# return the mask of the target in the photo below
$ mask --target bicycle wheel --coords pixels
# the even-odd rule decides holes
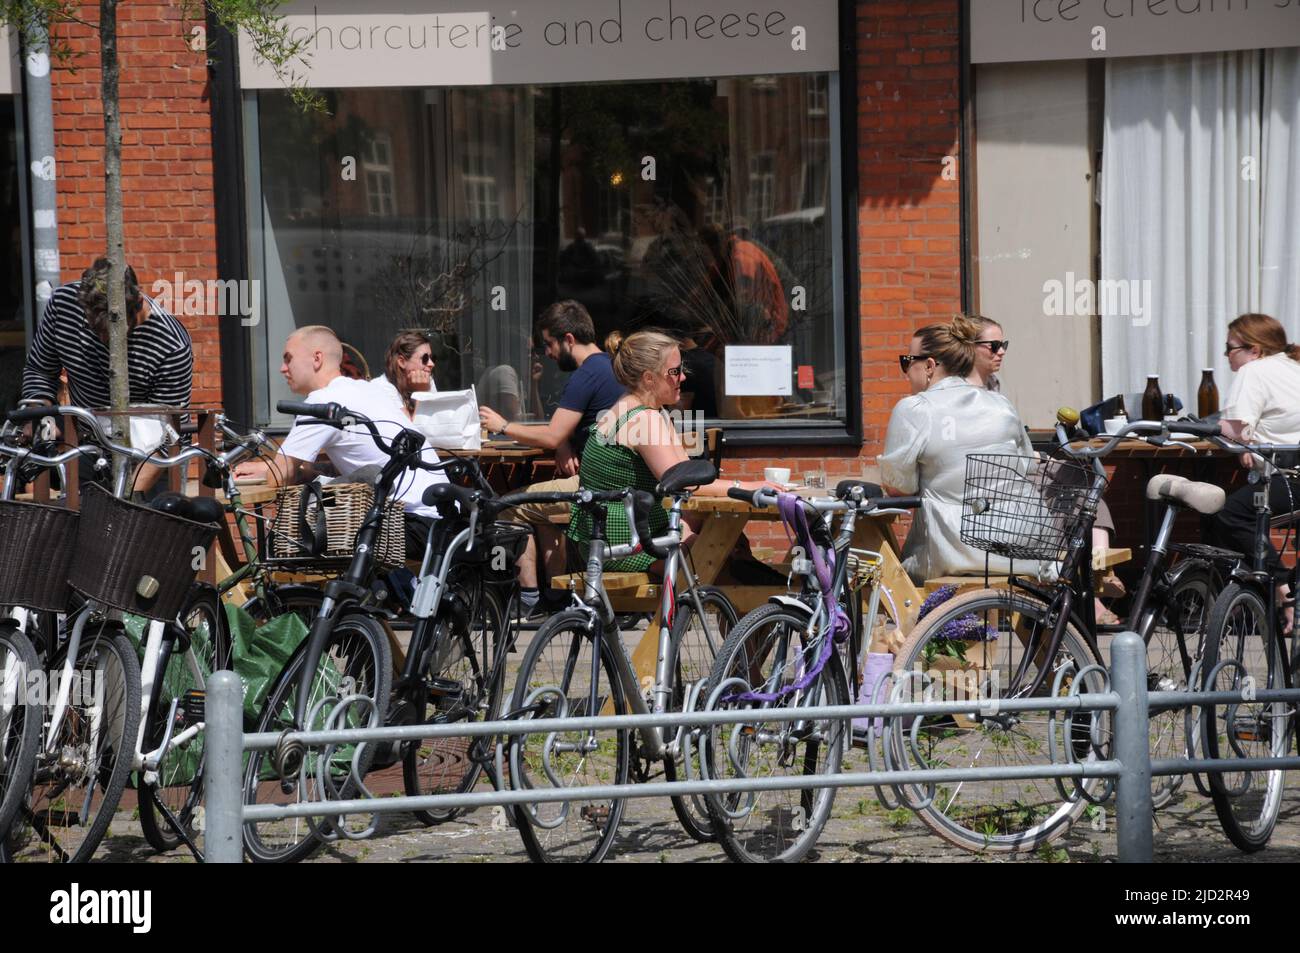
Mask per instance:
[[[41,740],[42,712],[41,700],[29,690],[38,679],[41,668],[39,658],[29,638],[10,621],[0,625],[0,843],[4,840],[28,789]]]
[[[506,673],[500,663],[509,649],[513,634],[498,592],[481,585],[476,594],[478,605],[474,620],[446,611],[437,618],[428,659],[420,678],[418,709],[413,714],[413,722],[438,724],[495,720],[501,711]],[[406,795],[419,796],[470,791],[474,787],[494,749],[494,739],[457,737],[421,740],[404,745],[403,772]],[[415,811],[415,817],[427,826],[447,822],[464,811],[453,809]]]
[[[91,859],[106,833],[132,769],[141,707],[140,669],[133,645],[115,623],[87,623],[70,671],[68,702],[55,739],[38,753],[31,784],[12,830],[10,845],[15,861],[81,862]],[[53,661],[52,671],[63,677],[64,652]]]
[[[885,738],[894,767],[967,768],[1047,766],[1053,762],[1049,712],[1005,712],[997,708],[994,700],[1025,697],[1040,671],[1046,674],[1038,695],[1049,696],[1059,674],[1061,695],[1067,693],[1080,671],[1098,660],[1075,624],[1068,624],[1055,658],[1045,659],[1053,630],[1046,602],[1019,591],[983,589],[963,595],[941,605],[913,630],[894,661],[895,697],[902,701],[979,700],[967,714],[890,719]],[[1051,778],[896,786],[899,795],[939,837],[966,850],[1015,853],[1032,850],[1064,833],[1088,805],[1067,780],[1068,798]],[[1071,725],[1065,743],[1076,761],[1098,760],[1097,750],[1109,751],[1111,724],[1108,713],[1078,715],[1071,721],[1056,713],[1057,732]],[[1087,677],[1080,691],[1101,691],[1105,683],[1100,671]],[[1100,790],[1100,780],[1083,782],[1089,794]],[[1013,683],[1023,661],[1027,670],[1019,684]]]
[[[703,612],[702,618],[689,591],[676,596],[676,616],[673,622],[671,637],[673,655],[671,668],[670,712],[682,712],[693,695],[696,709],[702,708],[707,696],[699,697],[707,684],[717,653],[738,621],[737,613],[732,603],[720,590],[701,586],[697,591]],[[692,838],[702,842],[713,842],[716,837],[704,798],[699,795],[676,796],[671,799],[674,810],[682,826]],[[671,782],[682,776],[698,780],[702,777],[700,761],[700,732],[678,732],[679,749],[665,760],[665,779]]]
[[[572,609],[551,617],[535,634],[520,668],[511,701],[511,711],[536,706],[520,723],[525,726],[533,718],[575,717],[624,714],[628,711],[610,653],[619,649],[601,640],[600,665],[596,665],[595,647],[600,636],[598,628],[590,628],[587,613]],[[541,790],[603,784],[624,784],[628,782],[631,741],[629,730],[606,732],[586,731],[512,736],[508,741],[510,784],[514,790]],[[600,862],[612,845],[626,802],[616,799],[535,803],[515,808],[514,821],[530,857],[537,862]]]
[[[1253,691],[1283,687],[1280,648],[1268,619],[1266,603],[1257,591],[1234,582],[1226,586],[1211,609],[1203,667],[1203,683],[1205,691],[1239,691],[1251,699]],[[1293,726],[1288,705],[1282,702],[1265,703],[1247,700],[1238,705],[1208,706],[1202,711],[1202,738],[1207,758],[1283,757],[1288,753]],[[1208,782],[1215,808],[1227,836],[1241,851],[1256,852],[1269,842],[1280,810],[1285,773],[1279,770],[1209,773]],[[1215,669],[1222,662],[1227,664],[1216,674]]]
[[[230,639],[225,623],[225,615],[215,591],[206,587],[196,587],[178,617],[190,641],[190,652],[171,651],[154,710],[150,712],[145,734],[146,751],[156,750],[166,734],[166,720],[173,699],[184,701],[186,694],[193,690],[203,691],[212,673],[228,667],[230,660]],[[188,838],[198,844],[204,827],[203,808],[204,733],[200,732],[184,744],[172,744],[158,765],[157,784],[139,786],[139,811],[141,827],[146,840],[156,851],[165,852],[181,847],[182,839],[165,815],[170,814],[182,828]],[[172,736],[180,735],[191,722],[179,705]]]
[[[1202,657],[1205,633],[1215,588],[1213,577],[1208,567],[1197,564],[1175,567],[1175,576],[1161,606],[1153,608],[1154,618],[1139,621],[1140,630],[1149,632],[1147,642],[1148,691],[1186,691],[1192,666]],[[1184,708],[1155,709],[1150,712],[1150,751],[1153,760],[1179,758],[1187,755]],[[1152,776],[1153,807],[1159,808],[1168,804],[1183,782],[1184,776]]]
[[[770,694],[790,685],[814,664],[824,645],[819,638],[805,643],[809,615],[782,605],[766,604],[743,616],[720,649],[704,694],[706,701],[722,690],[714,710],[753,711],[753,719],[743,723],[712,726],[704,732],[702,756],[710,780],[838,774],[851,731],[849,721],[763,721],[762,711],[848,703],[848,692],[838,652],[833,649],[823,670],[806,690],[794,691],[773,702],[744,701],[734,697],[747,689]],[[836,791],[824,788],[710,795],[705,800],[717,837],[729,857],[736,862],[798,862],[813,848],[830,815]]]
[[[306,728],[319,731],[327,727],[332,707],[327,700],[358,694],[375,700],[381,714],[386,710],[391,682],[391,658],[386,633],[380,623],[366,615],[353,611],[338,618],[323,648],[307,705],[307,712],[315,714]],[[364,746],[358,759],[355,746],[347,745],[326,749],[308,748],[300,774],[282,781],[275,767],[273,750],[249,753],[244,772],[244,803],[285,805],[358,796],[361,792],[351,778],[354,765],[363,778],[373,756],[373,746]],[[320,846],[312,824],[304,818],[293,818],[244,824],[244,846],[252,861],[270,863],[295,863],[311,855]],[[258,720],[256,731],[282,732],[293,727],[298,687],[307,645],[305,640],[283,669]],[[371,720],[369,708],[360,705],[349,708],[342,723],[333,727],[365,727]]]

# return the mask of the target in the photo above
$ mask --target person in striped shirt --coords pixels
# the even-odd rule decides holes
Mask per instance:
[[[109,261],[101,257],[76,281],[57,288],[48,301],[28,355],[23,375],[22,405],[53,405],[57,400],[60,372],[66,372],[70,400],[73,405],[93,409],[110,407],[108,340],[109,310],[107,289]],[[126,266],[126,298],[130,327],[128,334],[128,361],[131,405],[187,406],[190,402],[193,377],[193,347],[187,331],[178,320],[142,293],[134,270]],[[135,488],[141,492],[150,489],[161,471],[157,467],[145,466],[136,477]]]

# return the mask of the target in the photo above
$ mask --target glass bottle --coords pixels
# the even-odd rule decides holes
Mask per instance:
[[[1202,379],[1197,392],[1197,416],[1203,419],[1219,412],[1219,393],[1215,382],[1212,368],[1204,368],[1202,374]]]
[[[1159,421],[1163,419],[1164,411],[1164,401],[1157,375],[1148,375],[1147,382],[1142,399],[1142,419],[1149,421]]]

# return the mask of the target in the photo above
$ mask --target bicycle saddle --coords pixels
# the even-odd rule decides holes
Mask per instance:
[[[421,498],[424,505],[437,508],[441,511],[446,510],[449,504],[455,504],[459,512],[463,514],[468,514],[470,506],[477,492],[472,489],[449,483],[438,483],[427,488]]]
[[[1212,484],[1192,481],[1182,476],[1171,474],[1161,474],[1154,477],[1148,482],[1146,495],[1149,500],[1160,502],[1169,502],[1185,506],[1204,515],[1212,515],[1218,513],[1224,507],[1226,500],[1225,491],[1220,487]]]
[[[220,523],[224,520],[225,512],[223,505],[214,497],[187,497],[178,492],[170,491],[161,494],[149,503],[150,508],[198,523]]]
[[[879,485],[865,481],[852,479],[846,479],[839,482],[835,489],[835,498],[844,500],[855,487],[861,486],[863,490],[863,499],[869,499],[878,498],[884,495],[883,490]]]
[[[660,497],[674,495],[687,488],[694,488],[715,481],[718,477],[717,467],[710,461],[702,458],[695,458],[686,460],[671,467],[664,473],[659,483],[657,493]]]

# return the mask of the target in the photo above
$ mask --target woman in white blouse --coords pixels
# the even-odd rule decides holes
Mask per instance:
[[[435,363],[432,353],[432,341],[422,330],[410,330],[399,333],[390,344],[385,357],[386,375],[372,380],[371,385],[382,392],[402,417],[395,417],[400,422],[413,420],[415,405],[412,395],[417,392],[436,391],[432,378]]]
[[[1300,444],[1300,344],[1288,344],[1283,326],[1272,317],[1260,314],[1244,314],[1229,324],[1225,353],[1235,374],[1221,417],[1221,429],[1229,437],[1257,444]],[[1252,553],[1256,544],[1254,498],[1257,486],[1249,483],[1228,496],[1227,503],[1217,518],[1222,543],[1239,552]],[[1276,474],[1269,483],[1269,504],[1275,515],[1300,509],[1300,482]],[[1280,575],[1281,564],[1277,551],[1270,545],[1269,567]],[[1277,587],[1280,604],[1292,598],[1288,583]],[[1242,466],[1259,467],[1262,461],[1243,454]],[[1294,618],[1294,606],[1286,607],[1286,629],[1290,632]]]
[[[904,567],[915,582],[943,575],[983,573],[987,562],[990,571],[1006,573],[1010,562],[968,546],[959,540],[967,453],[1035,455],[1027,434],[1010,400],[966,379],[974,367],[980,326],[968,317],[957,317],[951,324],[926,326],[916,332],[900,362],[914,393],[894,406],[880,463],[883,484],[890,495],[918,494],[923,498],[904,547]]]

